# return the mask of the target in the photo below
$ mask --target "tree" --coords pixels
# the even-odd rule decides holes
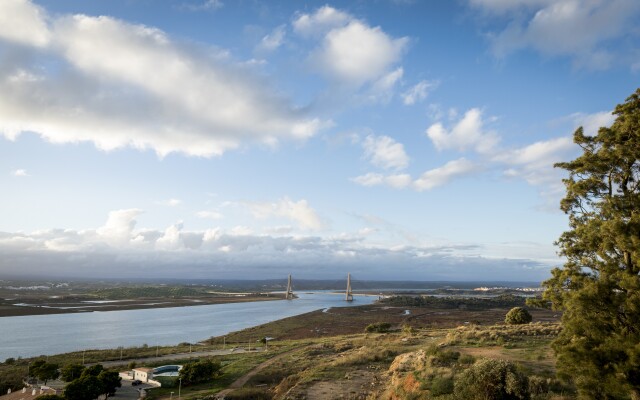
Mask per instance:
[[[209,360],[204,360],[185,364],[179,372],[179,378],[181,378],[183,384],[187,385],[195,383],[204,382],[214,379],[218,374],[221,368],[221,363]]]
[[[485,359],[478,362],[460,374],[455,378],[454,391],[456,399],[473,400],[484,400],[488,399],[501,400],[529,400],[528,381],[526,376],[518,370],[514,364],[504,360]]]
[[[102,383],[103,387],[103,392],[107,397],[115,395],[117,388],[122,387],[121,381],[122,379],[116,371],[106,371],[104,370],[99,373],[98,378],[101,383]]]
[[[60,375],[62,380],[66,382],[70,382],[80,377],[85,368],[83,365],[77,364],[70,364],[65,366],[61,369],[61,373]]]
[[[65,400],[65,398],[61,396],[53,394],[46,394],[48,395],[37,396],[38,400]]]
[[[86,400],[95,399],[102,394],[105,393],[104,387],[101,381],[96,376],[90,375],[85,375],[71,382],[65,387],[64,394],[65,399],[70,400]]]
[[[51,379],[56,379],[59,375],[58,364],[48,363],[44,360],[37,360],[29,367],[30,375],[35,377],[40,380],[44,381],[46,386],[47,381]]]
[[[554,309],[563,310],[562,322],[563,328],[553,347],[557,355],[557,366],[560,378],[574,381],[581,397],[594,399],[640,398],[640,146],[640,88],[614,110],[615,120],[610,128],[602,127],[595,136],[586,136],[580,127],[574,134],[574,142],[582,148],[582,154],[573,161],[555,164],[570,173],[565,181],[566,195],[561,202],[561,209],[568,215],[570,230],[563,233],[557,242],[566,261],[563,267],[554,269],[551,278],[544,282],[545,290],[543,299],[550,302]]]
[[[93,376],[97,377],[104,369],[104,368],[101,364],[97,364],[85,368],[81,375],[84,376]]]
[[[514,307],[506,314],[505,319],[505,323],[511,325],[526,324],[532,322],[532,317],[528,310],[522,307]]]

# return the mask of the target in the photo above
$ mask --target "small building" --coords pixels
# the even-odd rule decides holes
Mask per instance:
[[[153,379],[154,375],[153,372],[155,371],[151,368],[141,367],[137,368],[133,368],[133,379],[135,380],[139,380],[142,382],[148,382],[148,381]]]

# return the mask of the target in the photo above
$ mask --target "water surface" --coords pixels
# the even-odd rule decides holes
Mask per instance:
[[[213,336],[217,336],[280,319],[324,308],[352,306],[369,304],[376,300],[377,296],[355,296],[355,302],[349,303],[344,301],[344,294],[315,292],[313,293],[298,293],[299,298],[291,301],[282,300],[150,309],[6,317],[0,318],[0,361],[10,357],[31,357],[41,355],[48,355],[87,349],[101,349],[147,345],[171,345],[183,342],[195,343]]]

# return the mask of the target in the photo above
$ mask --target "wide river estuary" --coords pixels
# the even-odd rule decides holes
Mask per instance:
[[[344,301],[344,294],[316,293],[296,293],[300,298],[290,301],[284,300],[151,309],[61,314],[9,317],[0,317],[0,362],[10,357],[29,357],[62,353],[87,349],[103,349],[147,345],[171,345],[183,342],[195,343],[213,336],[217,336],[280,319],[320,309],[370,304],[376,300],[377,296],[355,296],[355,302],[349,303]]]

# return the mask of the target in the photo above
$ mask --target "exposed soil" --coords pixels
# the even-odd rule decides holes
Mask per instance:
[[[362,333],[367,325],[379,322],[388,322],[392,324],[392,329],[399,329],[404,325],[409,325],[416,328],[453,328],[467,323],[479,325],[492,325],[502,323],[509,308],[499,308],[477,311],[462,309],[442,309],[411,307],[392,307],[375,304],[366,306],[337,308],[332,308],[328,310],[320,310],[268,323],[226,335],[226,343],[242,343],[257,337],[270,337],[281,340],[312,338]],[[560,317],[559,313],[548,310],[532,309],[533,322],[558,322]],[[211,343],[222,343],[222,337],[209,339]]]

